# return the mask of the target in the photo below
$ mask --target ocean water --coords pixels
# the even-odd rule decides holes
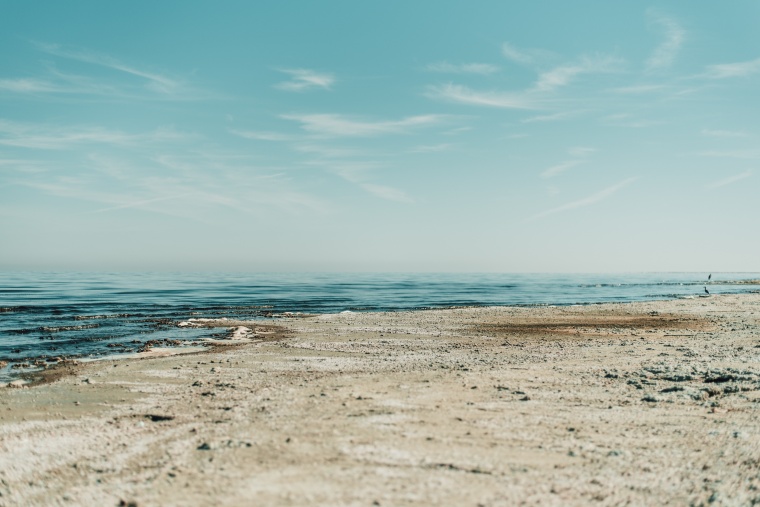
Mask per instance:
[[[610,275],[586,274],[265,274],[0,272],[0,360],[8,363],[0,372],[1,382],[33,369],[19,365],[54,357],[94,358],[133,353],[149,340],[176,340],[185,343],[211,336],[214,330],[178,328],[176,324],[189,318],[216,317],[255,319],[272,319],[285,312],[330,313],[345,311],[399,310],[464,306],[515,305],[561,305],[665,299],[703,295],[705,285],[712,294],[757,291],[760,286],[735,284],[736,280],[759,279],[760,273],[714,273],[709,283],[706,273],[651,273]]]

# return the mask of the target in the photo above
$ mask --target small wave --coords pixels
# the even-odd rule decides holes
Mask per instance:
[[[71,326],[43,326],[36,329],[40,331],[51,333],[74,331],[97,328],[101,326],[101,324],[92,323],[94,324],[86,324]]]
[[[10,306],[8,307],[0,307],[0,314],[9,313],[19,313],[26,312],[34,310],[32,307],[26,306]]]
[[[38,331],[38,329],[10,329],[4,331],[5,333],[13,335],[23,335],[32,333]]]
[[[78,315],[73,317],[73,320],[81,321],[86,320],[99,320],[106,319],[127,318],[133,315],[126,313],[122,313],[120,314],[93,315]]]

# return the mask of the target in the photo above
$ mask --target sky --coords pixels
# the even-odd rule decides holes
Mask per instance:
[[[403,1],[361,2],[346,0],[267,2],[130,1],[0,2],[0,270],[338,271],[543,272],[760,271],[760,3],[754,0],[630,2],[588,1]]]

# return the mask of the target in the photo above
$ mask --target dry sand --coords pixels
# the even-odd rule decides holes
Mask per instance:
[[[60,366],[56,381],[32,387],[0,390],[0,505],[443,505],[703,505],[749,505],[760,500],[760,293],[646,303],[534,308],[475,308],[397,313],[357,313],[282,320],[279,332],[250,323],[226,323],[240,333],[234,345],[185,356],[160,356]],[[238,327],[247,326],[257,338],[251,342]]]

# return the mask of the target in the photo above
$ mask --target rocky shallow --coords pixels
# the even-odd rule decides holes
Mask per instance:
[[[228,326],[230,339],[217,341],[209,352],[169,356],[155,353],[124,360],[61,365],[51,370],[51,383],[0,390],[0,505],[431,505],[563,505],[610,504],[748,505],[760,499],[760,295],[750,294],[643,303],[531,308],[469,308],[391,313],[352,313],[279,319],[278,326],[242,321],[195,321],[192,326]]]

